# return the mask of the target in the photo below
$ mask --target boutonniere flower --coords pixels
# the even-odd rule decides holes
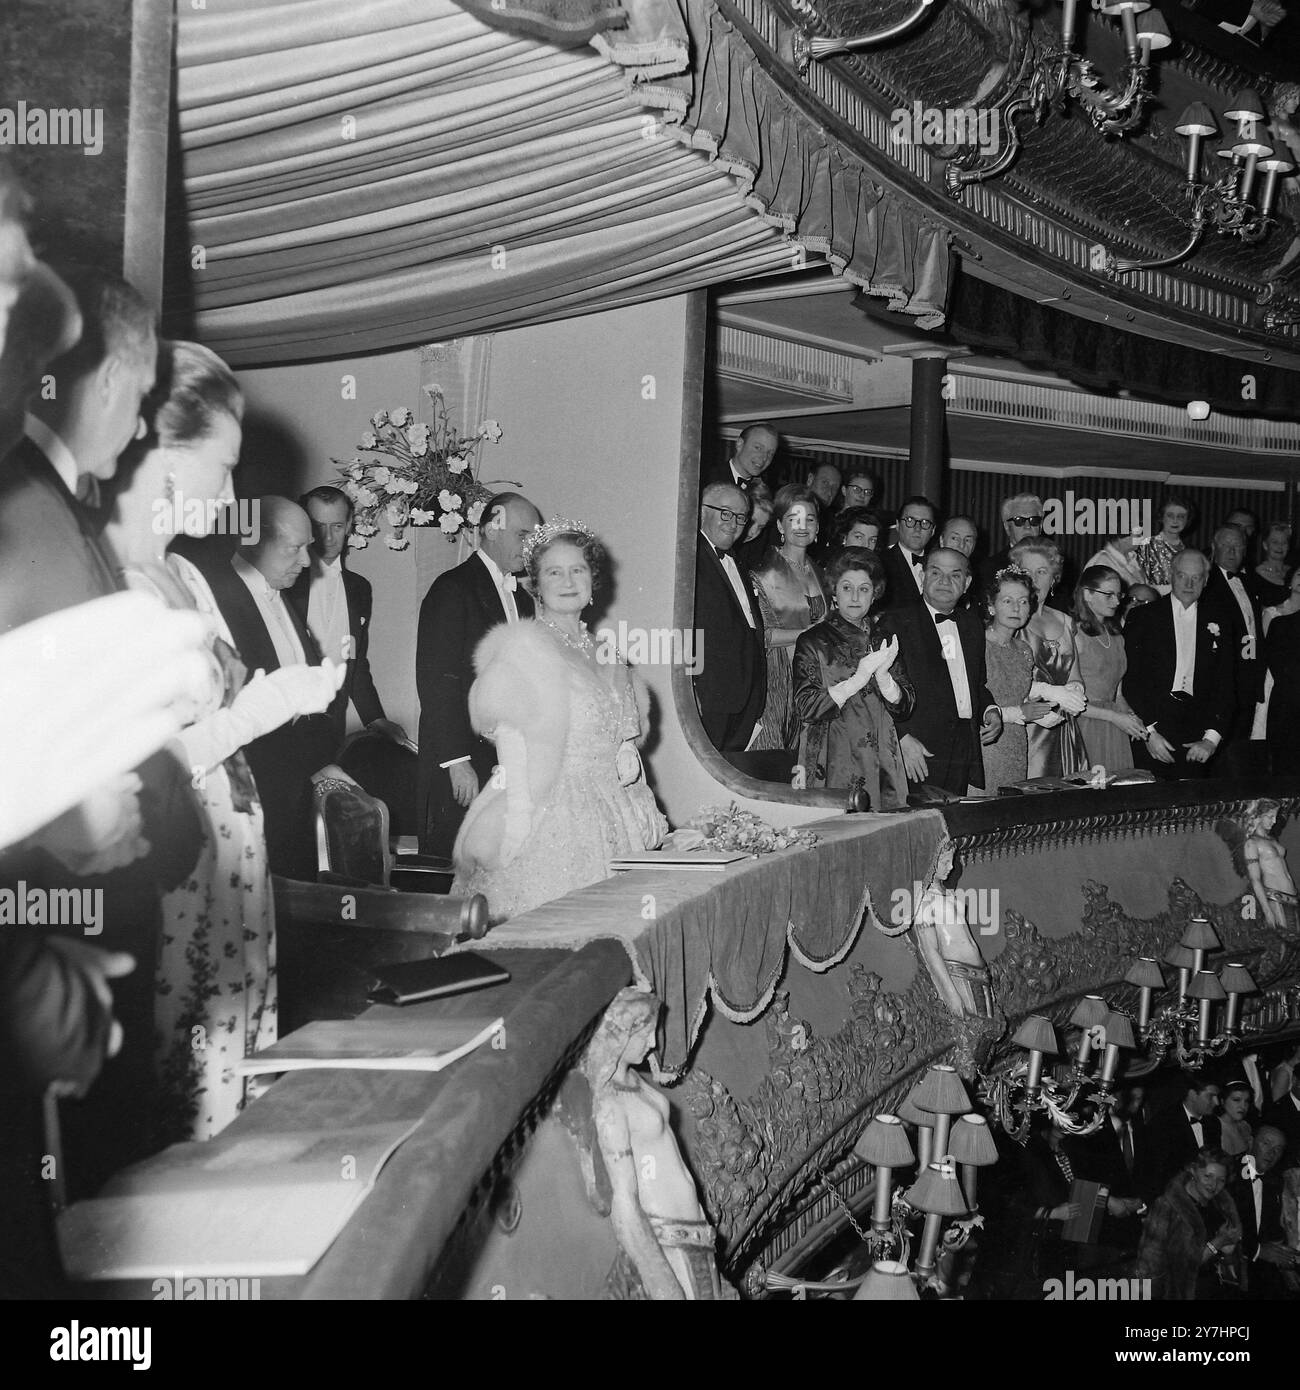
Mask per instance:
[[[1216,638],[1220,636],[1220,626],[1215,622],[1209,622],[1206,626],[1206,631]]]

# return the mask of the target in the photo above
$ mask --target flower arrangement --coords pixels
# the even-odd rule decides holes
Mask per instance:
[[[704,808],[689,820],[688,826],[704,836],[699,848],[716,851],[743,852],[757,856],[795,847],[811,848],[818,843],[819,837],[813,833],[799,831],[789,827],[779,829],[769,825],[760,818],[733,803],[728,807],[717,806]]]
[[[465,525],[476,525],[493,492],[478,481],[475,458],[483,441],[498,442],[503,433],[496,420],[485,420],[472,435],[462,436],[451,424],[440,386],[425,387],[433,407],[433,424],[415,423],[411,409],[380,410],[370,417],[371,431],[364,434],[357,448],[380,457],[369,459],[331,460],[339,467],[342,487],[354,503],[351,547],[361,549],[386,525],[385,545],[394,550],[406,549],[410,542],[403,534],[405,526],[437,526],[453,540]]]

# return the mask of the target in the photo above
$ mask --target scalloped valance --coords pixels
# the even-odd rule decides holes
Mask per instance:
[[[788,268],[809,252],[822,254],[855,283],[929,326],[941,322],[949,265],[945,234],[874,185],[865,166],[838,150],[760,68],[742,35],[706,0],[626,0],[617,11],[605,0],[489,0],[494,29],[448,0],[281,0],[223,0],[222,6],[178,11],[177,100],[186,228],[171,228],[172,273],[165,318],[169,332],[195,334],[239,366],[365,353],[607,309]],[[589,47],[563,49],[505,32],[549,13],[573,35],[593,29]]]

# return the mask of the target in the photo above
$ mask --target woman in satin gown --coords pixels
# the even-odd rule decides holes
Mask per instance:
[[[1025,540],[1011,549],[1010,562],[1026,570],[1033,579],[1038,605],[1025,631],[1034,656],[1040,692],[1053,706],[1052,712],[1040,718],[1028,731],[1028,777],[1069,776],[1089,768],[1088,754],[1077,720],[1087,704],[1079,663],[1074,622],[1070,617],[1044,605],[1062,571],[1061,551],[1049,540]]]
[[[827,572],[834,612],[797,638],[794,661],[794,702],[801,724],[797,770],[803,768],[802,785],[865,789],[871,810],[893,810],[907,805],[907,780],[894,718],[909,715],[916,698],[899,654],[897,638],[886,640],[876,629],[869,612],[873,604],[884,595],[884,567],[873,551],[848,547],[831,562]]]
[[[242,395],[231,371],[217,356],[198,344],[178,342],[163,344],[159,385],[147,407],[148,434],[128,449],[119,464],[114,509],[105,533],[129,587],[156,594],[172,608],[197,609],[210,617],[208,696],[186,710],[186,725],[173,748],[187,770],[204,829],[204,844],[191,877],[163,898],[163,927],[156,960],[136,963],[155,975],[155,1063],[158,1075],[155,1143],[211,1138],[233,1119],[246,1101],[246,1080],[233,1072],[234,1063],[276,1041],[277,988],[273,905],[260,801],[241,746],[298,715],[325,711],[346,672],[342,666],[285,668],[250,684],[206,582],[190,563],[165,551],[174,534],[203,535],[212,527],[222,504],[233,499],[231,476],[241,443]]]
[[[808,557],[808,549],[818,538],[819,521],[817,498],[806,488],[787,484],[776,493],[773,516],[781,544],[769,550],[751,576],[764,625],[767,672],[767,695],[758,735],[752,746],[756,750],[794,749],[799,728],[793,705],[792,672],[794,645],[799,635],[824,617],[827,611],[827,593],[817,565]]]
[[[523,549],[529,584],[537,605],[537,618],[492,628],[475,652],[476,679],[468,699],[472,725],[495,743],[499,767],[468,810],[455,844],[453,894],[484,893],[494,924],[610,876],[613,858],[658,846],[669,828],[646,784],[636,744],[646,728],[631,673],[620,654],[588,633],[581,617],[608,569],[605,548],[582,523],[559,520],[537,529]]]
[[[1099,565],[1084,569],[1075,592],[1074,607],[1080,671],[1089,705],[1080,718],[1090,763],[1103,765],[1111,773],[1134,767],[1132,740],[1145,737],[1145,728],[1122,695],[1120,687],[1128,665],[1124,639],[1117,616],[1124,600],[1124,583],[1112,568]]]

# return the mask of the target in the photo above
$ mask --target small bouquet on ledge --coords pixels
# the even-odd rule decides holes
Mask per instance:
[[[464,526],[475,526],[494,492],[477,480],[476,456],[483,441],[497,442],[503,434],[496,420],[484,420],[473,435],[463,436],[451,425],[440,386],[425,387],[433,407],[433,424],[415,423],[411,409],[380,410],[369,418],[373,430],[363,435],[358,448],[380,458],[332,460],[340,469],[341,486],[354,503],[351,545],[360,550],[386,525],[388,548],[401,551],[410,545],[402,532],[407,525],[436,526],[453,541]]]
[[[702,837],[696,847],[707,850],[740,852],[758,856],[796,847],[811,848],[819,842],[818,835],[789,827],[779,828],[773,827],[754,814],[732,803],[729,807],[717,806],[704,808],[687,822],[687,826]]]

